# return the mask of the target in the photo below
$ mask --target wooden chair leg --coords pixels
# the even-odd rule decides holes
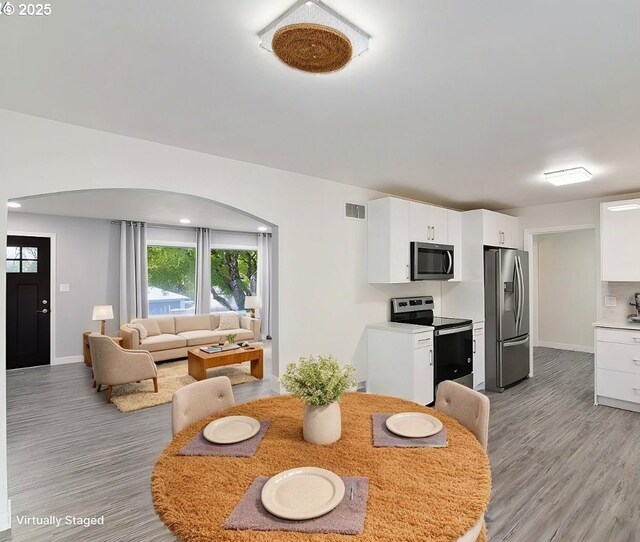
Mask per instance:
[[[110,385],[109,384],[107,390],[107,394],[106,398],[108,404],[109,403],[111,402],[112,386]]]
[[[102,386],[101,384],[97,384],[96,387],[96,392],[100,392],[101,390],[101,386]]]
[[[93,379],[92,383],[92,387],[95,388],[96,388],[97,385],[95,379]]]
[[[158,390],[158,381],[157,377],[156,377],[152,379],[153,381],[154,386],[154,390],[157,394]]]

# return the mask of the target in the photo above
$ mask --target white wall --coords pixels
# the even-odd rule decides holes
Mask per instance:
[[[106,220],[61,217],[20,212],[10,212],[8,218],[8,231],[26,233],[52,233],[56,235],[55,269],[56,285],[51,301],[51,310],[56,320],[55,336],[52,340],[54,363],[80,361],[82,354],[82,332],[99,330],[99,323],[92,321],[93,305],[114,305],[114,315],[119,315],[119,227]],[[107,334],[116,334],[120,322],[116,319],[107,322]],[[59,284],[69,284],[69,292],[59,292]]]
[[[615,322],[626,322],[629,315],[635,314],[635,307],[629,304],[634,303],[635,293],[640,291],[640,283],[636,282],[602,282],[602,296],[612,296],[616,298],[616,307],[602,307],[602,319]]]
[[[593,230],[588,229],[563,233],[549,234],[536,236],[537,246],[537,281],[538,345],[543,346],[593,352],[593,331],[592,324],[596,319],[596,250]]]
[[[366,344],[364,333],[366,323],[388,320],[390,296],[440,293],[438,283],[391,285],[369,285],[366,281],[366,221],[344,218],[345,202],[364,202],[383,195],[372,191],[294,173],[121,136],[0,110],[0,202],[17,197],[61,191],[96,188],[147,188],[185,193],[208,198],[245,211],[277,226],[278,243],[276,253],[279,290],[273,306],[278,316],[273,333],[280,341],[274,346],[275,370],[279,371],[302,355],[331,352],[342,362],[356,362],[360,379],[366,377]],[[0,474],[6,479],[5,378],[0,378]],[[6,481],[0,484],[0,513],[6,500]],[[0,236],[6,234],[6,215],[0,212]],[[5,350],[4,325],[0,328],[0,354]],[[5,287],[0,285],[0,308],[5,304]]]

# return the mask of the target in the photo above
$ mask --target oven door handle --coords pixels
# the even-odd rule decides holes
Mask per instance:
[[[473,327],[472,325],[466,325],[468,326],[463,326],[452,328],[440,330],[436,330],[434,333],[435,336],[441,336],[464,332],[468,331],[472,331]]]

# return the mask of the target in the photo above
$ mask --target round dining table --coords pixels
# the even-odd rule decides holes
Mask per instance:
[[[181,540],[189,542],[221,541],[272,542],[300,541],[311,542],[363,541],[454,542],[481,522],[490,498],[490,472],[487,454],[473,434],[454,419],[433,409],[397,398],[363,393],[345,393],[341,399],[342,436],[335,444],[325,446],[307,443],[302,437],[303,405],[294,396],[284,395],[244,403],[196,422],[176,435],[157,460],[152,475],[152,497],[156,512],[167,527]],[[367,477],[369,485],[363,533],[354,535],[276,531],[238,530],[225,529],[223,525],[257,476],[272,476],[286,470],[303,466],[321,467],[344,477]],[[272,422],[253,457],[193,456],[179,455],[180,450],[195,437],[213,420],[228,415],[242,415]],[[439,418],[447,430],[448,445],[440,448],[373,447],[372,413],[424,412]],[[477,540],[485,541],[484,528]]]

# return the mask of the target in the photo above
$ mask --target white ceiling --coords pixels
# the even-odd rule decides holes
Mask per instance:
[[[221,230],[257,232],[259,227],[267,227],[267,231],[271,231],[270,225],[259,221],[244,213],[206,199],[182,194],[151,190],[127,189],[103,189],[58,193],[16,200],[23,206],[18,209],[9,209],[10,212],[19,212],[101,219],[108,219],[142,221],[152,224],[183,226],[179,221],[182,217],[191,220],[190,226],[208,227]]]
[[[257,32],[291,5],[294,0],[193,0],[183,3],[165,0],[127,2],[72,0],[52,4],[53,14],[47,17],[3,17],[0,21],[0,107],[11,110],[427,200],[467,208],[483,205],[498,209],[635,191],[640,187],[640,2],[636,0],[538,0],[534,1],[492,0],[327,0],[328,4],[373,36],[370,50],[337,74],[314,76],[291,70],[258,46]],[[542,172],[581,165],[595,173],[592,183],[555,188],[544,183]]]

